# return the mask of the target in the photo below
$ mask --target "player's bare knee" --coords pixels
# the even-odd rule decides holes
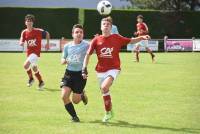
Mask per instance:
[[[38,69],[37,65],[32,65],[32,68],[34,72],[38,72]]]
[[[26,64],[23,65],[23,66],[25,70],[28,70],[30,67],[30,65]]]
[[[72,102],[75,104],[77,104],[82,100],[77,98],[76,98],[72,98]]]
[[[109,90],[109,88],[105,86],[102,86],[101,88],[101,92],[104,94],[108,92]]]
[[[65,104],[68,104],[70,101],[69,97],[64,96],[66,95],[61,95],[61,98]]]

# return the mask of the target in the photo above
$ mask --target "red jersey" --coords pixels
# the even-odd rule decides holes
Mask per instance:
[[[25,42],[26,40],[27,44],[27,56],[28,56],[33,53],[37,55],[39,57],[40,57],[41,47],[42,33],[44,30],[37,28],[33,28],[33,30],[31,31],[29,31],[26,29],[22,31],[22,42]]]
[[[147,25],[143,22],[141,23],[137,23],[136,28],[137,26],[137,35],[140,36],[147,35],[148,33],[148,29]]]
[[[105,37],[101,35],[94,38],[91,43],[87,53],[91,55],[94,51],[95,49],[98,58],[98,62],[96,66],[96,71],[99,72],[105,72],[112,69],[119,69],[120,71],[120,61],[119,54],[121,47],[128,44],[131,40],[130,38],[126,38],[121,36],[122,35],[114,34],[109,35],[111,36]]]

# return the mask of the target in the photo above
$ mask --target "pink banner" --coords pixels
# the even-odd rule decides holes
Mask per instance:
[[[189,39],[191,40],[177,40],[169,39],[171,40],[166,40],[165,45],[165,50],[168,51],[192,51],[193,49],[193,40]]]

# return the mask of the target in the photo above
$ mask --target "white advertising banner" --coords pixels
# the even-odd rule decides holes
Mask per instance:
[[[60,44],[60,40],[58,39],[50,39],[49,50],[48,51],[61,51],[61,49],[60,46],[61,48]],[[42,46],[41,50],[43,51],[47,51],[45,50],[46,41],[44,38],[42,41]]]
[[[194,40],[193,41],[193,51],[200,51],[200,39],[196,39]]]
[[[19,43],[19,39],[0,39],[0,51],[6,51],[4,52],[9,51],[26,51],[26,48],[27,46],[25,42],[24,47],[20,46]],[[51,39],[50,42],[49,46],[49,50],[48,51],[61,51],[60,44],[60,40],[58,39]],[[45,48],[46,41],[44,38],[42,41],[42,46],[41,50],[44,51],[46,51]]]
[[[19,45],[19,40],[15,39],[0,39],[0,51],[22,51],[25,49],[23,47]]]
[[[143,44],[144,44],[142,41],[138,43],[137,44],[141,44],[140,47],[140,51],[146,51],[145,47],[147,46],[149,48],[153,51],[158,51],[158,44],[159,44],[158,40],[148,40],[150,41],[146,41],[148,42],[147,45],[142,45]],[[127,46],[127,51],[132,51],[134,48],[135,50],[136,44],[129,44]]]

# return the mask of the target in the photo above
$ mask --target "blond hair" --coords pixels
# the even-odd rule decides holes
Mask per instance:
[[[112,17],[108,16],[109,17],[104,18],[103,17],[101,21],[107,21],[111,23],[112,26],[113,20],[112,22]]]

